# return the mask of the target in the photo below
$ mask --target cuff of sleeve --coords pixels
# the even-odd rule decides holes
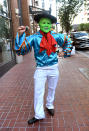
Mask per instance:
[[[19,49],[25,38],[25,35],[27,34],[23,33],[20,37],[17,31],[15,42],[15,45],[14,50],[18,51],[17,50]]]

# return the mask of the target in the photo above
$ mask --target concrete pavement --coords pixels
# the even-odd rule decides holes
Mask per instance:
[[[0,80],[0,131],[89,131],[89,80],[80,72],[79,68],[89,68],[89,58],[78,53],[76,53],[76,55],[66,58],[59,58],[60,77],[57,89],[56,88],[55,103],[54,101],[55,109],[55,113],[54,117],[50,117],[50,115],[45,111],[46,115],[46,119],[43,120],[31,125],[28,125],[27,122],[28,119],[33,117],[34,113],[33,106],[33,91],[34,93],[33,86],[33,76],[35,69],[35,62],[34,58],[33,53],[24,56],[24,60],[23,63],[15,65],[12,69],[7,72]],[[44,100],[46,100],[47,92],[47,84],[46,86],[46,91]],[[45,109],[45,104],[44,107]]]

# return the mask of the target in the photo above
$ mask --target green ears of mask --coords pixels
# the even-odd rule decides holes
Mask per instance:
[[[39,22],[40,30],[46,33],[47,33],[51,30],[52,24],[51,20],[48,18],[41,18]]]

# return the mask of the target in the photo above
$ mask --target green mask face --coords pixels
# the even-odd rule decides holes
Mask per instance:
[[[52,24],[51,20],[47,18],[41,18],[39,22],[40,30],[46,33],[47,33],[51,30]]]

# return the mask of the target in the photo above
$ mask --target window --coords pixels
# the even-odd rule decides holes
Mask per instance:
[[[6,63],[12,60],[12,59],[14,55],[12,49],[12,36],[11,31],[12,33],[11,28],[11,23],[10,19],[8,15],[9,14],[8,11],[9,13],[8,9],[8,5],[7,0],[4,0],[0,1],[0,65],[4,63]]]

